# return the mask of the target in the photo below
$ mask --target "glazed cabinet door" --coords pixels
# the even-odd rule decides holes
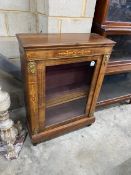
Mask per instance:
[[[45,130],[69,123],[83,118],[92,117],[97,99],[103,79],[105,70],[109,56],[99,55],[101,56],[88,56],[80,57],[66,58],[66,62],[64,59],[60,59],[53,58],[48,60],[42,61],[34,61],[28,63],[28,82],[27,80],[28,88],[28,95],[30,100],[28,104],[30,112],[30,119],[32,124],[31,128],[33,133],[39,132]]]

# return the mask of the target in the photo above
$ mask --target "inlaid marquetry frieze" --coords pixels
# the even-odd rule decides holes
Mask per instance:
[[[40,49],[39,51],[39,49],[34,51],[28,51],[26,54],[27,59],[32,62],[34,60],[45,60],[55,58],[74,57],[84,56],[97,54],[98,56],[98,54],[109,53],[110,55],[110,48],[106,47],[107,48],[89,48],[73,49],[74,48],[70,49],[64,49],[44,50]],[[31,66],[32,68],[32,65]]]
[[[91,53],[91,51],[89,50],[84,49],[78,50],[77,50],[73,49],[75,50],[70,50],[60,51],[58,54],[58,56],[83,56]]]

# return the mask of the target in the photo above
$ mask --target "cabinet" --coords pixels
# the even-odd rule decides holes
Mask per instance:
[[[116,43],[115,47],[114,47],[106,70],[106,75],[101,93],[99,99],[97,105],[103,105],[115,103],[123,100],[130,99],[131,97],[131,93],[127,93],[127,91],[126,91],[129,81],[131,74],[130,75],[131,69],[131,1],[129,0],[97,0],[94,18],[92,30],[92,32],[95,32],[115,41]],[[104,89],[106,88],[105,84],[110,84],[115,89],[110,92],[110,97],[104,98],[103,90],[108,92],[108,88]],[[120,93],[122,89],[117,86],[113,86],[114,80],[114,78],[118,83],[118,80],[120,84],[120,81],[125,83],[126,84],[122,85],[123,89],[123,93]],[[131,89],[131,84],[130,87]],[[117,91],[116,93],[114,92]],[[103,99],[102,101],[100,100]]]
[[[108,60],[114,44],[112,41],[96,34],[18,34],[17,37],[19,42],[20,50],[22,71],[25,88],[25,94],[27,113],[28,128],[32,142],[36,143],[53,138],[57,136],[91,124],[95,121],[94,114],[96,103],[103,79]]]

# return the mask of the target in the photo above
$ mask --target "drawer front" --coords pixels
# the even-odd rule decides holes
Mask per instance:
[[[110,53],[112,49],[112,47],[106,47],[102,48],[87,48],[71,49],[63,49],[55,50],[57,49],[51,50],[46,50],[42,49],[36,50],[34,49],[33,51],[29,50],[31,51],[26,51],[26,55],[28,60],[42,60],[53,59],[60,58],[58,59],[67,58],[72,58],[84,56],[101,55],[106,54],[110,54]]]

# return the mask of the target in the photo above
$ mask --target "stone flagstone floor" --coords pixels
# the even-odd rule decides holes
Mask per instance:
[[[18,159],[17,160],[9,161],[6,160],[2,157],[0,157],[0,175],[39,175],[131,175],[131,105],[121,105],[100,110],[95,113],[96,121],[93,125],[65,135],[49,141],[41,143],[34,147],[31,143],[28,136],[26,140],[23,148]],[[18,119],[25,121],[25,112],[23,108],[17,110],[12,113],[12,116]]]

